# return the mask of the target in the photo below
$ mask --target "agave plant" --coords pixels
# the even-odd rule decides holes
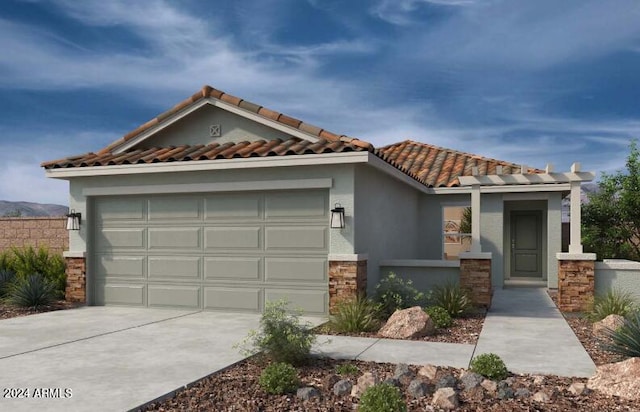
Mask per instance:
[[[9,304],[21,307],[31,307],[36,308],[47,305],[54,301],[56,296],[56,285],[39,274],[35,273],[19,279],[11,284],[8,290],[8,296],[6,300]]]
[[[611,341],[604,347],[609,351],[620,354],[627,357],[640,357],[640,311],[638,311],[628,317],[620,327],[615,330],[605,330],[605,335],[609,337]]]
[[[337,305],[336,312],[331,323],[334,329],[340,332],[363,332],[374,331],[379,327],[378,312],[378,306],[372,301],[361,295],[357,297],[345,300],[341,302]]]

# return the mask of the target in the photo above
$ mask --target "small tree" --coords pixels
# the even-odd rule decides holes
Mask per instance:
[[[599,258],[617,258],[635,260],[640,259],[640,153],[634,140],[630,145],[630,152],[626,162],[626,171],[618,171],[611,175],[603,173],[601,180],[598,184],[600,190],[589,195],[589,203],[582,207],[583,243],[588,251],[595,252]]]

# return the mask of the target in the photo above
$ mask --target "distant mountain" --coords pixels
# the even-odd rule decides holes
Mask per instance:
[[[0,216],[21,216],[25,217],[40,216],[62,216],[68,213],[68,208],[69,207],[55,204],[45,204],[26,202],[20,202],[4,201],[0,200]]]

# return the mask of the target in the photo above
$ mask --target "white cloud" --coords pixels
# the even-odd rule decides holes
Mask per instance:
[[[413,15],[418,8],[426,5],[443,6],[467,6],[476,3],[476,0],[381,0],[370,9],[370,13],[376,17],[389,23],[397,25],[404,26],[417,22]]]

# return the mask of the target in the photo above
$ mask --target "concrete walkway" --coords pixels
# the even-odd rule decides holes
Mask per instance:
[[[476,345],[425,342],[370,338],[358,338],[322,335],[313,349],[314,354],[340,359],[352,359],[381,362],[417,364],[429,364],[462,368],[467,368],[474,356],[484,353],[495,353],[504,360],[509,370],[514,373],[545,374],[573,377],[591,377],[595,372],[595,365],[549,297],[545,289],[531,288],[513,288],[496,290],[480,336]]]

